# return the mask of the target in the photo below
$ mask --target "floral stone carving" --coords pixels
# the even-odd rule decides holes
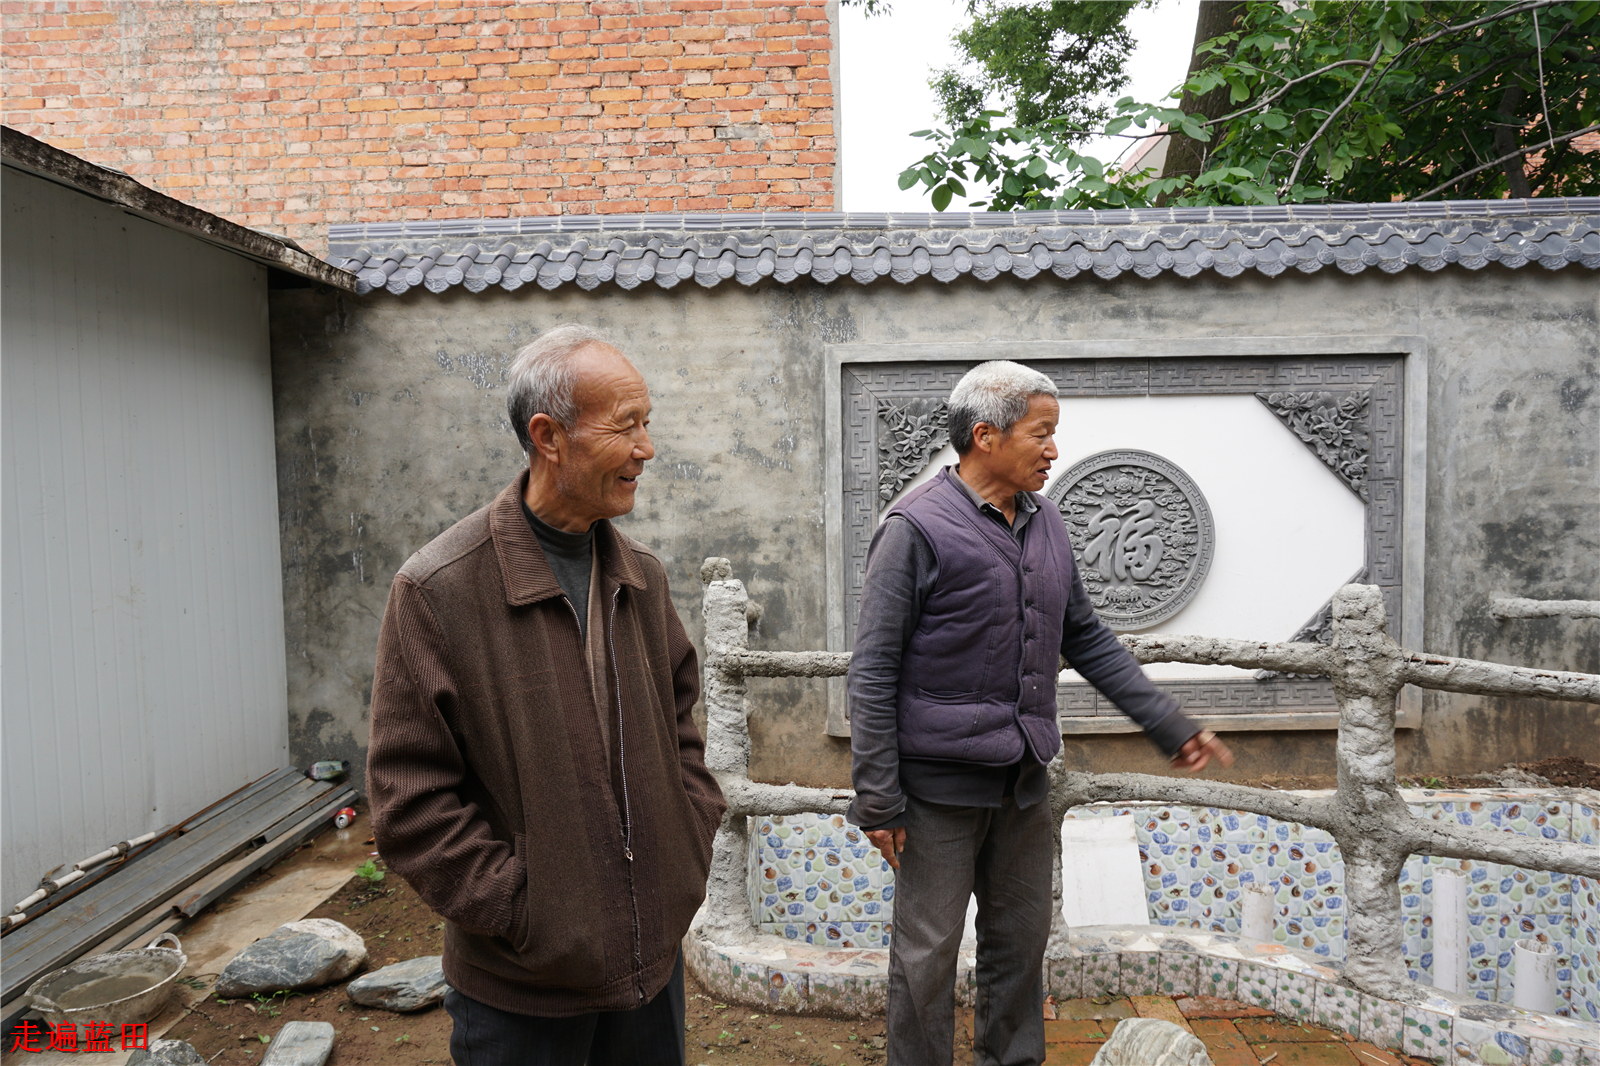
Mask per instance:
[[[1192,599],[1207,575],[1214,550],[1214,526],[1208,505],[1195,483],[1172,462],[1151,453],[1134,450],[1100,452],[1077,463],[1050,489],[1049,498],[1056,503],[1068,525],[1080,573],[1099,616],[1115,631],[1141,630],[1171,617]]]
[[[879,409],[886,430],[879,435],[879,497],[881,505],[887,505],[904,485],[924,469],[932,456],[948,443],[948,408],[945,401],[933,399],[913,399],[902,405],[883,404]]]
[[[1370,436],[1368,428],[1369,391],[1341,393],[1317,391],[1313,392],[1259,392],[1255,395],[1337,475],[1364,500],[1369,499],[1366,483],[1370,452]]]

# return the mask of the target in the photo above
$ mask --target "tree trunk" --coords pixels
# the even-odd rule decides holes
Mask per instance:
[[[1202,54],[1199,49],[1204,42],[1233,30],[1245,7],[1244,0],[1200,0],[1194,43],[1187,75],[1192,75],[1205,66],[1210,57]],[[1203,169],[1209,145],[1175,133],[1170,139],[1161,176],[1198,175]],[[1229,90],[1226,85],[1197,97],[1186,91],[1178,106],[1186,113],[1200,113],[1209,119],[1219,117],[1229,111]],[[1163,195],[1157,203],[1164,204],[1166,199]]]
[[[1532,195],[1526,172],[1526,156],[1520,153],[1502,163],[1508,181],[1509,195],[1513,198],[1528,198]],[[1496,123],[1494,141],[1496,156],[1505,156],[1519,149],[1518,135],[1521,126],[1513,123]],[[1503,114],[1515,117],[1525,94],[1519,85],[1512,83],[1505,88],[1498,110]]]

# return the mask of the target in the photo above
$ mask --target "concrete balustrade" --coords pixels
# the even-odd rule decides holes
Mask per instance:
[[[1128,958],[1131,933],[1093,934],[1093,944],[1076,944],[1061,912],[1060,825],[1070,807],[1097,802],[1151,801],[1248,811],[1323,829],[1335,838],[1345,862],[1348,947],[1343,973],[1291,961],[1279,964],[1316,986],[1313,993],[1336,1000],[1341,987],[1372,1001],[1371,1015],[1381,1014],[1382,1004],[1427,1004],[1412,1013],[1454,1017],[1454,1002],[1409,979],[1402,954],[1400,871],[1410,853],[1512,864],[1524,868],[1600,879],[1600,851],[1581,843],[1548,840],[1417,818],[1400,796],[1395,774],[1395,715],[1397,694],[1406,683],[1444,691],[1600,704],[1600,675],[1532,669],[1409,651],[1388,639],[1382,593],[1374,586],[1346,585],[1334,597],[1329,645],[1155,635],[1125,635],[1121,640],[1141,663],[1182,662],[1322,675],[1331,679],[1340,706],[1336,792],[1322,796],[1305,796],[1221,782],[1127,773],[1091,774],[1066,771],[1059,757],[1051,765],[1051,810],[1056,823],[1054,927],[1047,953],[1047,971],[1063,960],[1087,959],[1075,973],[1088,982],[1095,953],[1120,949]],[[729,810],[718,832],[707,898],[689,934],[690,967],[705,967],[713,957],[727,964],[730,950],[773,960],[760,995],[735,961],[720,993],[745,995],[768,1006],[863,1012],[882,1009],[882,991],[872,981],[874,965],[856,965],[856,977],[837,965],[827,993],[806,999],[793,994],[778,962],[783,942],[757,931],[747,892],[750,817],[810,812],[844,814],[851,792],[751,782],[745,700],[747,677],[833,677],[847,673],[848,653],[755,651],[748,647],[747,594],[726,559],[707,559],[702,569],[706,654],[707,761],[729,801]],[[1400,1047],[1399,1036],[1375,1030],[1378,1041]],[[1173,949],[1204,953],[1204,944]]]

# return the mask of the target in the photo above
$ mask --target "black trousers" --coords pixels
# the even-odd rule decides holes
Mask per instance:
[[[454,1023],[449,1047],[455,1066],[685,1066],[685,1000],[682,952],[666,987],[646,1004],[632,1010],[599,1012],[559,1018],[534,1017],[502,1011],[450,990],[443,1002]]]

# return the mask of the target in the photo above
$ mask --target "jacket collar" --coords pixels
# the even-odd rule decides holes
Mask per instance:
[[[562,595],[562,591],[532,530],[521,511],[530,472],[525,468],[490,504],[490,533],[501,569],[507,605],[524,606]],[[602,582],[645,589],[644,573],[633,551],[608,520],[599,520],[594,527],[594,547],[600,561]]]

